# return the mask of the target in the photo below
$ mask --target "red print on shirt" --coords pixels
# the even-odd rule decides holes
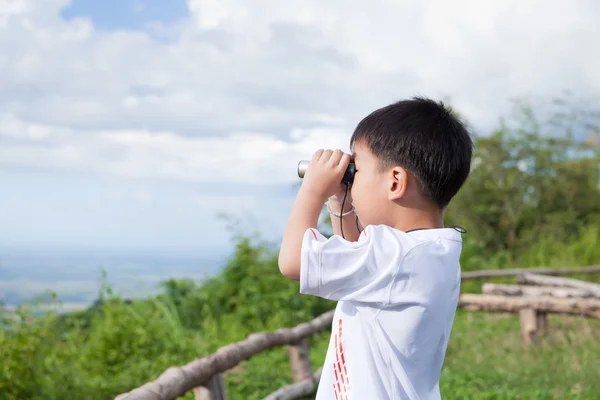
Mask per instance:
[[[350,388],[346,366],[345,358],[342,341],[342,319],[339,319],[338,324],[338,331],[334,336],[334,341],[336,356],[336,358],[333,363],[333,367],[335,379],[333,386],[334,394],[336,400],[347,400],[347,396],[349,392]]]

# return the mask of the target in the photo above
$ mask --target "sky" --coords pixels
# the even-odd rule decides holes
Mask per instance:
[[[299,180],[296,174],[297,160],[308,159],[317,148],[348,148],[348,141],[356,124],[372,110],[418,94],[449,101],[468,121],[474,133],[484,134],[498,125],[499,118],[509,113],[513,97],[551,98],[567,90],[586,95],[600,92],[600,52],[594,50],[600,31],[600,3],[593,0],[552,1],[382,0],[369,3],[356,0],[304,1],[229,0],[0,0],[0,249],[42,247],[48,249],[111,249],[166,252],[216,252],[230,249],[232,233],[221,212],[240,220],[233,228],[243,232],[259,232],[267,239],[277,241],[283,232]]]

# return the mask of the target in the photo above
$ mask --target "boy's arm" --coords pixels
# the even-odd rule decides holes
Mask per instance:
[[[294,203],[282,240],[278,260],[280,271],[283,275],[291,279],[300,280],[300,271],[302,251],[302,244],[304,235],[309,228],[316,228],[323,205],[327,198],[334,195],[337,191],[345,171],[350,161],[350,155],[344,153],[339,149],[334,151],[328,150],[319,150],[314,154],[305,174],[304,180]]]
[[[285,276],[294,280],[300,280],[301,248],[304,234],[308,228],[317,228],[318,221],[325,199],[317,197],[303,186],[300,189],[288,220],[279,253],[279,264],[280,272]]]

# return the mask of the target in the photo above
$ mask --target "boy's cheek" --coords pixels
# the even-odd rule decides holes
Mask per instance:
[[[349,194],[351,198],[351,205],[355,207],[356,207],[357,201],[356,192],[352,190],[349,193]]]
[[[359,191],[353,191],[355,192],[351,192],[351,196],[352,200],[351,203],[354,208],[355,208],[357,213],[358,213],[361,207],[361,198],[360,193],[356,193]]]

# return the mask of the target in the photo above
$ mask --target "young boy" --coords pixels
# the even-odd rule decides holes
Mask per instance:
[[[318,150],[310,161],[284,233],[279,256],[280,272],[287,277],[300,281],[300,292],[338,301],[332,325],[332,334],[316,398],[341,400],[402,399],[421,400],[440,399],[439,380],[458,301],[461,278],[459,261],[462,245],[461,231],[443,225],[443,211],[469,175],[473,145],[467,129],[444,105],[425,98],[412,98],[374,111],[359,123],[350,140],[353,156],[338,150]],[[327,199],[335,235],[328,239],[316,229],[320,213]],[[340,182],[352,158],[357,169],[349,191]],[[365,228],[360,233],[356,217]],[[342,209],[344,194],[348,196]]]

